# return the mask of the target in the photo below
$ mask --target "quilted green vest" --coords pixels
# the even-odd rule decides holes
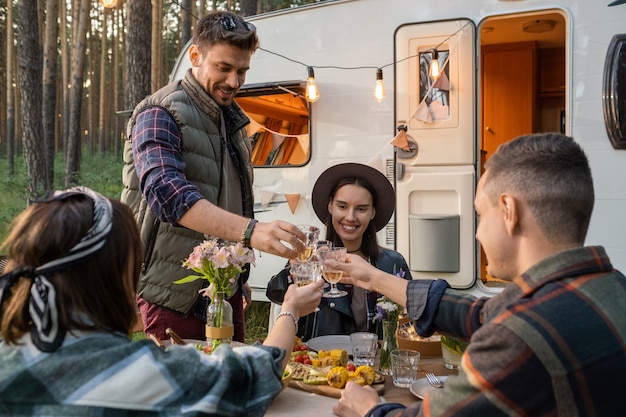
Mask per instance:
[[[123,188],[121,201],[129,205],[134,213],[140,230],[145,252],[144,264],[138,287],[138,294],[147,301],[186,314],[190,313],[198,297],[198,291],[203,284],[202,280],[184,284],[173,284],[176,280],[189,275],[191,271],[181,267],[181,263],[205,237],[202,233],[160,221],[153,215],[139,187],[139,181],[134,165],[132,149],[132,131],[137,115],[149,107],[158,106],[167,110],[176,122],[182,134],[182,153],[185,164],[185,174],[188,180],[194,184],[208,201],[217,205],[220,189],[223,158],[231,157],[223,146],[221,137],[228,137],[235,146],[246,169],[246,191],[251,196],[253,175],[250,161],[251,145],[244,128],[250,121],[235,102],[233,106],[232,132],[226,136],[222,111],[188,71],[182,80],[169,84],[145,99],[136,107],[127,125],[127,137],[124,148]],[[251,205],[243,210],[246,215],[252,216],[253,209]]]

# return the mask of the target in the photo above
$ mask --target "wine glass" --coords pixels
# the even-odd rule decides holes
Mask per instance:
[[[331,285],[330,291],[324,293],[323,296],[329,298],[335,298],[347,295],[346,291],[339,290],[336,285],[340,280],[342,276],[342,270],[334,270],[327,266],[325,261],[332,260],[339,262],[345,262],[347,254],[346,247],[334,247],[326,251],[319,252],[318,255],[322,263],[321,267],[323,276]]]
[[[308,261],[290,260],[290,272],[294,283],[299,287],[308,285],[320,278],[321,262],[317,261]],[[319,312],[319,307],[314,310]]]
[[[305,234],[305,239],[301,242],[304,244],[305,248],[303,252],[299,252],[297,259],[301,261],[306,261],[310,260],[314,253],[320,232],[320,228],[310,225],[300,225],[296,226]]]
[[[312,258],[314,260],[321,261],[322,259],[319,254],[321,252],[327,251],[331,249],[333,246],[333,242],[328,240],[318,240],[315,246],[315,252]],[[329,283],[325,282],[324,284],[324,288],[328,288],[329,287]],[[320,269],[320,274],[321,272],[321,267]]]

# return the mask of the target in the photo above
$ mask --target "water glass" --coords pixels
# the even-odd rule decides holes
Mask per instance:
[[[398,387],[407,388],[416,380],[420,358],[420,353],[417,351],[406,349],[396,349],[391,352],[392,374],[393,384]]]
[[[356,366],[365,365],[373,366],[376,353],[378,339],[376,333],[361,332],[358,332],[350,334],[351,349],[352,348],[353,361]]]

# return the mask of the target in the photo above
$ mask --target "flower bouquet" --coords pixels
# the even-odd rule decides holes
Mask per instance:
[[[380,297],[377,302],[377,312],[373,319],[374,320],[381,320],[383,327],[383,335],[379,365],[379,373],[386,375],[391,375],[391,351],[397,349],[396,334],[399,316],[402,310],[401,306],[385,297]]]
[[[197,245],[187,259],[182,262],[182,266],[201,275],[189,275],[174,282],[180,284],[192,282],[198,279],[206,279],[210,285],[208,289],[201,290],[202,295],[211,297],[212,301],[207,310],[207,321],[206,332],[207,340],[211,345],[213,351],[221,342],[229,343],[232,339],[234,332],[232,313],[232,308],[225,298],[232,294],[232,288],[236,281],[239,274],[244,271],[244,266],[248,263],[254,264],[255,259],[253,250],[246,247],[241,243],[234,243],[212,238]]]

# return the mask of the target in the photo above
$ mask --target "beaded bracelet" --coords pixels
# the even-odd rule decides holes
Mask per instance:
[[[288,311],[282,311],[275,317],[274,321],[274,325],[276,325],[278,319],[283,316],[287,316],[291,318],[293,320],[295,327],[295,332],[297,335],[298,329],[298,320],[294,314]]]
[[[243,230],[242,235],[240,240],[243,244],[243,245],[247,247],[251,247],[250,244],[250,239],[254,228],[257,222],[258,221],[252,218],[251,218],[247,224],[246,228]]]

